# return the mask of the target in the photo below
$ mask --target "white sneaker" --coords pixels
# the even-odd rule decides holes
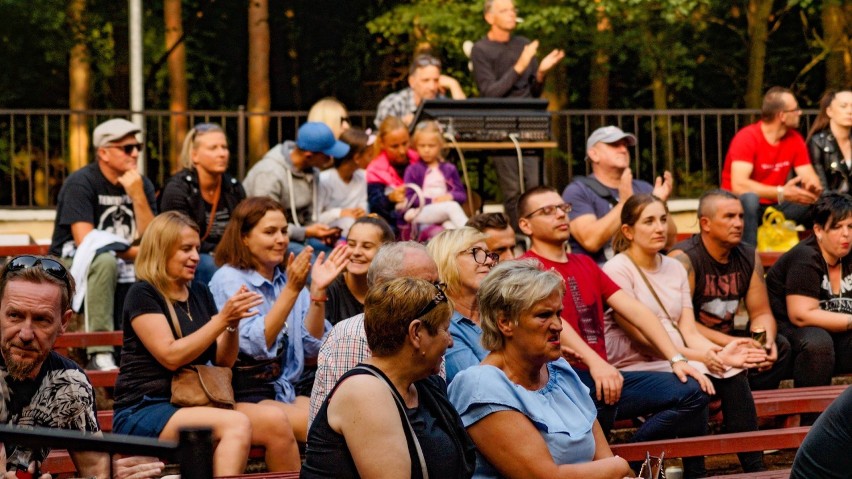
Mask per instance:
[[[116,370],[118,369],[112,353],[106,352],[100,352],[92,355],[86,367],[87,370],[107,371]]]

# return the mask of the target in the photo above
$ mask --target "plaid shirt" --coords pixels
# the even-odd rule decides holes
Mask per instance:
[[[376,127],[379,127],[384,119],[389,116],[394,116],[401,119],[409,113],[414,114],[417,109],[414,99],[414,94],[412,89],[409,87],[394,93],[388,94],[379,104],[374,122]]]

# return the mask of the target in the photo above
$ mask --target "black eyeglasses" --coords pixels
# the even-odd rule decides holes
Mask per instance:
[[[424,316],[430,312],[436,307],[440,304],[447,302],[447,298],[444,291],[445,283],[440,282],[436,282],[432,284],[437,289],[435,296],[415,315],[414,319],[420,318]]]
[[[133,144],[119,145],[106,145],[105,148],[113,148],[122,149],[126,155],[131,155],[135,149],[141,153],[144,149],[144,145],[140,143],[131,143]]]
[[[788,113],[799,112],[803,111],[801,107],[797,107],[792,109],[783,110],[783,113]]]
[[[7,264],[3,274],[4,280],[9,273],[24,270],[39,265],[41,269],[53,277],[64,282],[68,291],[70,292],[70,284],[68,278],[68,273],[65,267],[59,262],[49,258],[45,258],[29,255],[23,255],[13,259]]]
[[[467,250],[461,252],[462,255],[466,253],[471,255],[476,263],[479,264],[486,265],[488,259],[491,259],[492,264],[496,264],[499,260],[499,253],[490,252],[484,249],[478,247],[474,247]]]
[[[572,210],[572,205],[569,203],[563,203],[565,204],[543,206],[524,216],[524,218],[529,218],[538,214],[546,216],[550,216],[554,214],[559,210],[560,210],[566,214]]]

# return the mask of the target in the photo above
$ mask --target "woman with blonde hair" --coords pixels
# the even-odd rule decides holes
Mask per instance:
[[[213,457],[213,469],[215,476],[243,474],[251,444],[263,445],[266,449],[268,466],[278,471],[298,470],[300,466],[298,448],[284,414],[268,408],[260,414],[266,421],[254,422],[246,413],[259,413],[255,405],[236,404],[233,410],[208,407],[180,407],[171,403],[171,382],[175,372],[185,366],[210,364],[230,368],[236,359],[239,343],[237,328],[242,320],[254,315],[253,309],[262,302],[261,296],[242,288],[230,297],[218,311],[209,290],[203,285],[192,281],[198,264],[199,229],[190,218],[180,212],[165,212],[154,219],[143,237],[135,264],[139,281],[130,288],[123,310],[124,338],[120,368],[115,390],[114,432],[177,441],[180,428],[211,426],[216,444]]]
[[[307,119],[308,122],[322,122],[329,126],[334,134],[335,138],[340,138],[341,134],[351,127],[351,122],[346,107],[338,99],[331,97],[325,97],[316,102],[309,111]]]
[[[214,123],[200,123],[190,130],[184,140],[181,155],[182,170],[167,180],[159,200],[159,211],[179,211],[187,215],[199,226],[201,235],[200,260],[196,273],[195,281],[207,285],[217,268],[213,259],[213,251],[221,238],[230,216],[237,204],[246,197],[246,193],[238,180],[227,173],[230,155],[227,138],[221,126]]]
[[[446,293],[454,309],[449,330],[455,344],[446,354],[446,367],[447,383],[452,382],[457,373],[469,367],[477,365],[487,356],[488,352],[482,345],[480,339],[482,333],[477,293],[481,283],[498,261],[499,256],[487,248],[485,235],[472,227],[463,227],[458,229],[442,231],[426,245],[430,255],[438,266],[439,278],[446,286]]]
[[[410,478],[470,478],[474,467],[474,449],[446,395],[446,384],[438,374],[445,350],[454,344],[448,330],[451,309],[441,288],[422,279],[399,278],[374,286],[367,295],[365,303],[364,330],[373,357],[343,375],[321,406],[311,428],[306,449],[306,459],[301,477],[307,479],[325,477],[345,478],[366,477]]]

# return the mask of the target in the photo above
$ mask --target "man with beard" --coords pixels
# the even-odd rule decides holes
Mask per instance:
[[[0,423],[29,427],[43,427],[95,432],[99,430],[96,414],[94,391],[85,374],[74,362],[52,351],[56,339],[66,328],[72,313],[70,304],[74,289],[72,277],[58,260],[49,257],[20,256],[11,260],[0,273],[0,385]],[[49,448],[28,449],[6,442],[4,471],[22,471],[36,472],[38,464],[49,454]],[[108,477],[108,460],[105,454],[86,452],[70,452],[80,477]]]
[[[762,345],[767,351],[767,361],[754,371],[749,371],[749,382],[752,390],[776,389],[781,381],[789,374],[790,344],[783,336],[777,334],[777,324],[770,308],[763,266],[753,247],[743,243],[743,208],[737,196],[725,190],[715,189],[706,192],[700,197],[698,211],[700,233],[675,245],[669,255],[681,262],[687,270],[697,326],[702,335],[722,347],[734,340],[734,317],[737,313],[740,301],[744,302],[750,321],[750,331],[763,333]]]
[[[761,110],[761,118],[758,122],[742,128],[734,137],[729,147],[722,174],[721,188],[739,195],[745,215],[744,219],[743,244],[756,245],[758,223],[767,207],[774,206],[784,213],[785,217],[810,228],[810,207],[820,195],[822,188],[821,183],[812,165],[804,139],[798,131],[802,111],[790,89],[772,86],[765,94]]]

